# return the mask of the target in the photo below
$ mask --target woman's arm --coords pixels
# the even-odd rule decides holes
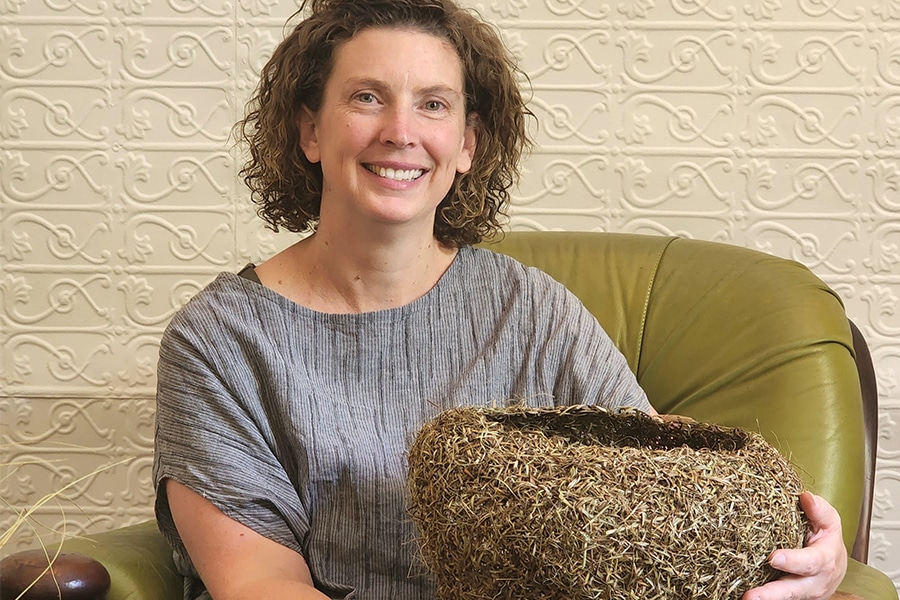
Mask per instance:
[[[187,487],[168,478],[164,483],[172,516],[179,534],[197,571],[214,600],[319,600],[329,598],[314,588],[311,575],[305,560],[300,554],[263,536],[222,513],[215,505]]]

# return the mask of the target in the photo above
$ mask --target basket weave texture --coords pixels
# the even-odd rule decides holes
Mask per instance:
[[[737,599],[747,590],[780,575],[766,563],[775,548],[802,547],[808,525],[798,503],[804,484],[788,461],[757,433],[705,423],[660,420],[634,410],[614,411],[585,406],[534,409],[518,406],[506,408],[462,408],[447,410],[420,429],[409,454],[410,513],[418,528],[421,557],[436,579],[438,600],[531,599],[535,598],[616,600]]]

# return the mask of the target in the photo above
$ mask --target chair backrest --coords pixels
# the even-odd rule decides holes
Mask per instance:
[[[863,418],[865,435],[864,470],[865,481],[863,498],[860,510],[859,527],[852,551],[851,556],[861,562],[866,563],[868,558],[869,538],[874,494],[878,431],[878,403],[877,382],[871,355],[864,337],[856,325],[850,320],[856,364],[861,386]]]
[[[873,461],[867,462],[862,398],[851,327],[839,297],[806,267],[793,261],[728,244],[659,236],[570,232],[515,232],[488,246],[547,272],[570,289],[598,319],[623,353],[656,410],[758,431],[794,463],[809,489],[829,500],[841,514],[845,544],[857,560],[866,561]]]

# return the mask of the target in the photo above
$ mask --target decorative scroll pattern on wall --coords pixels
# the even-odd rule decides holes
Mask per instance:
[[[71,486],[63,499],[38,511],[45,526],[75,532],[103,529],[152,517],[151,463],[154,373],[159,335],[174,311],[219,271],[270,255],[289,239],[264,231],[246,200],[228,135],[261,65],[279,39],[294,3],[271,0],[0,0],[0,461],[23,464],[0,483],[0,497],[16,509],[107,464],[123,461]],[[898,389],[900,265],[900,2],[835,0],[469,0],[470,4],[496,23],[531,79],[538,146],[528,161],[511,222],[513,228],[624,231],[712,239],[754,248],[802,261],[838,291],[872,347],[881,395],[881,433],[871,562],[900,582],[900,393]],[[33,546],[36,534],[24,528],[15,547]],[[9,526],[15,515],[4,506],[0,526]]]

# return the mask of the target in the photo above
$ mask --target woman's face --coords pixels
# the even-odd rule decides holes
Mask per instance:
[[[475,127],[467,123],[461,62],[452,46],[441,38],[414,29],[364,29],[335,50],[332,72],[326,84],[321,107],[315,115],[304,107],[298,121],[303,152],[309,161],[321,163],[324,178],[319,230],[331,221],[339,225],[352,223],[413,224],[432,230],[436,208],[449,189],[456,174],[465,172],[470,168],[476,141]]]

